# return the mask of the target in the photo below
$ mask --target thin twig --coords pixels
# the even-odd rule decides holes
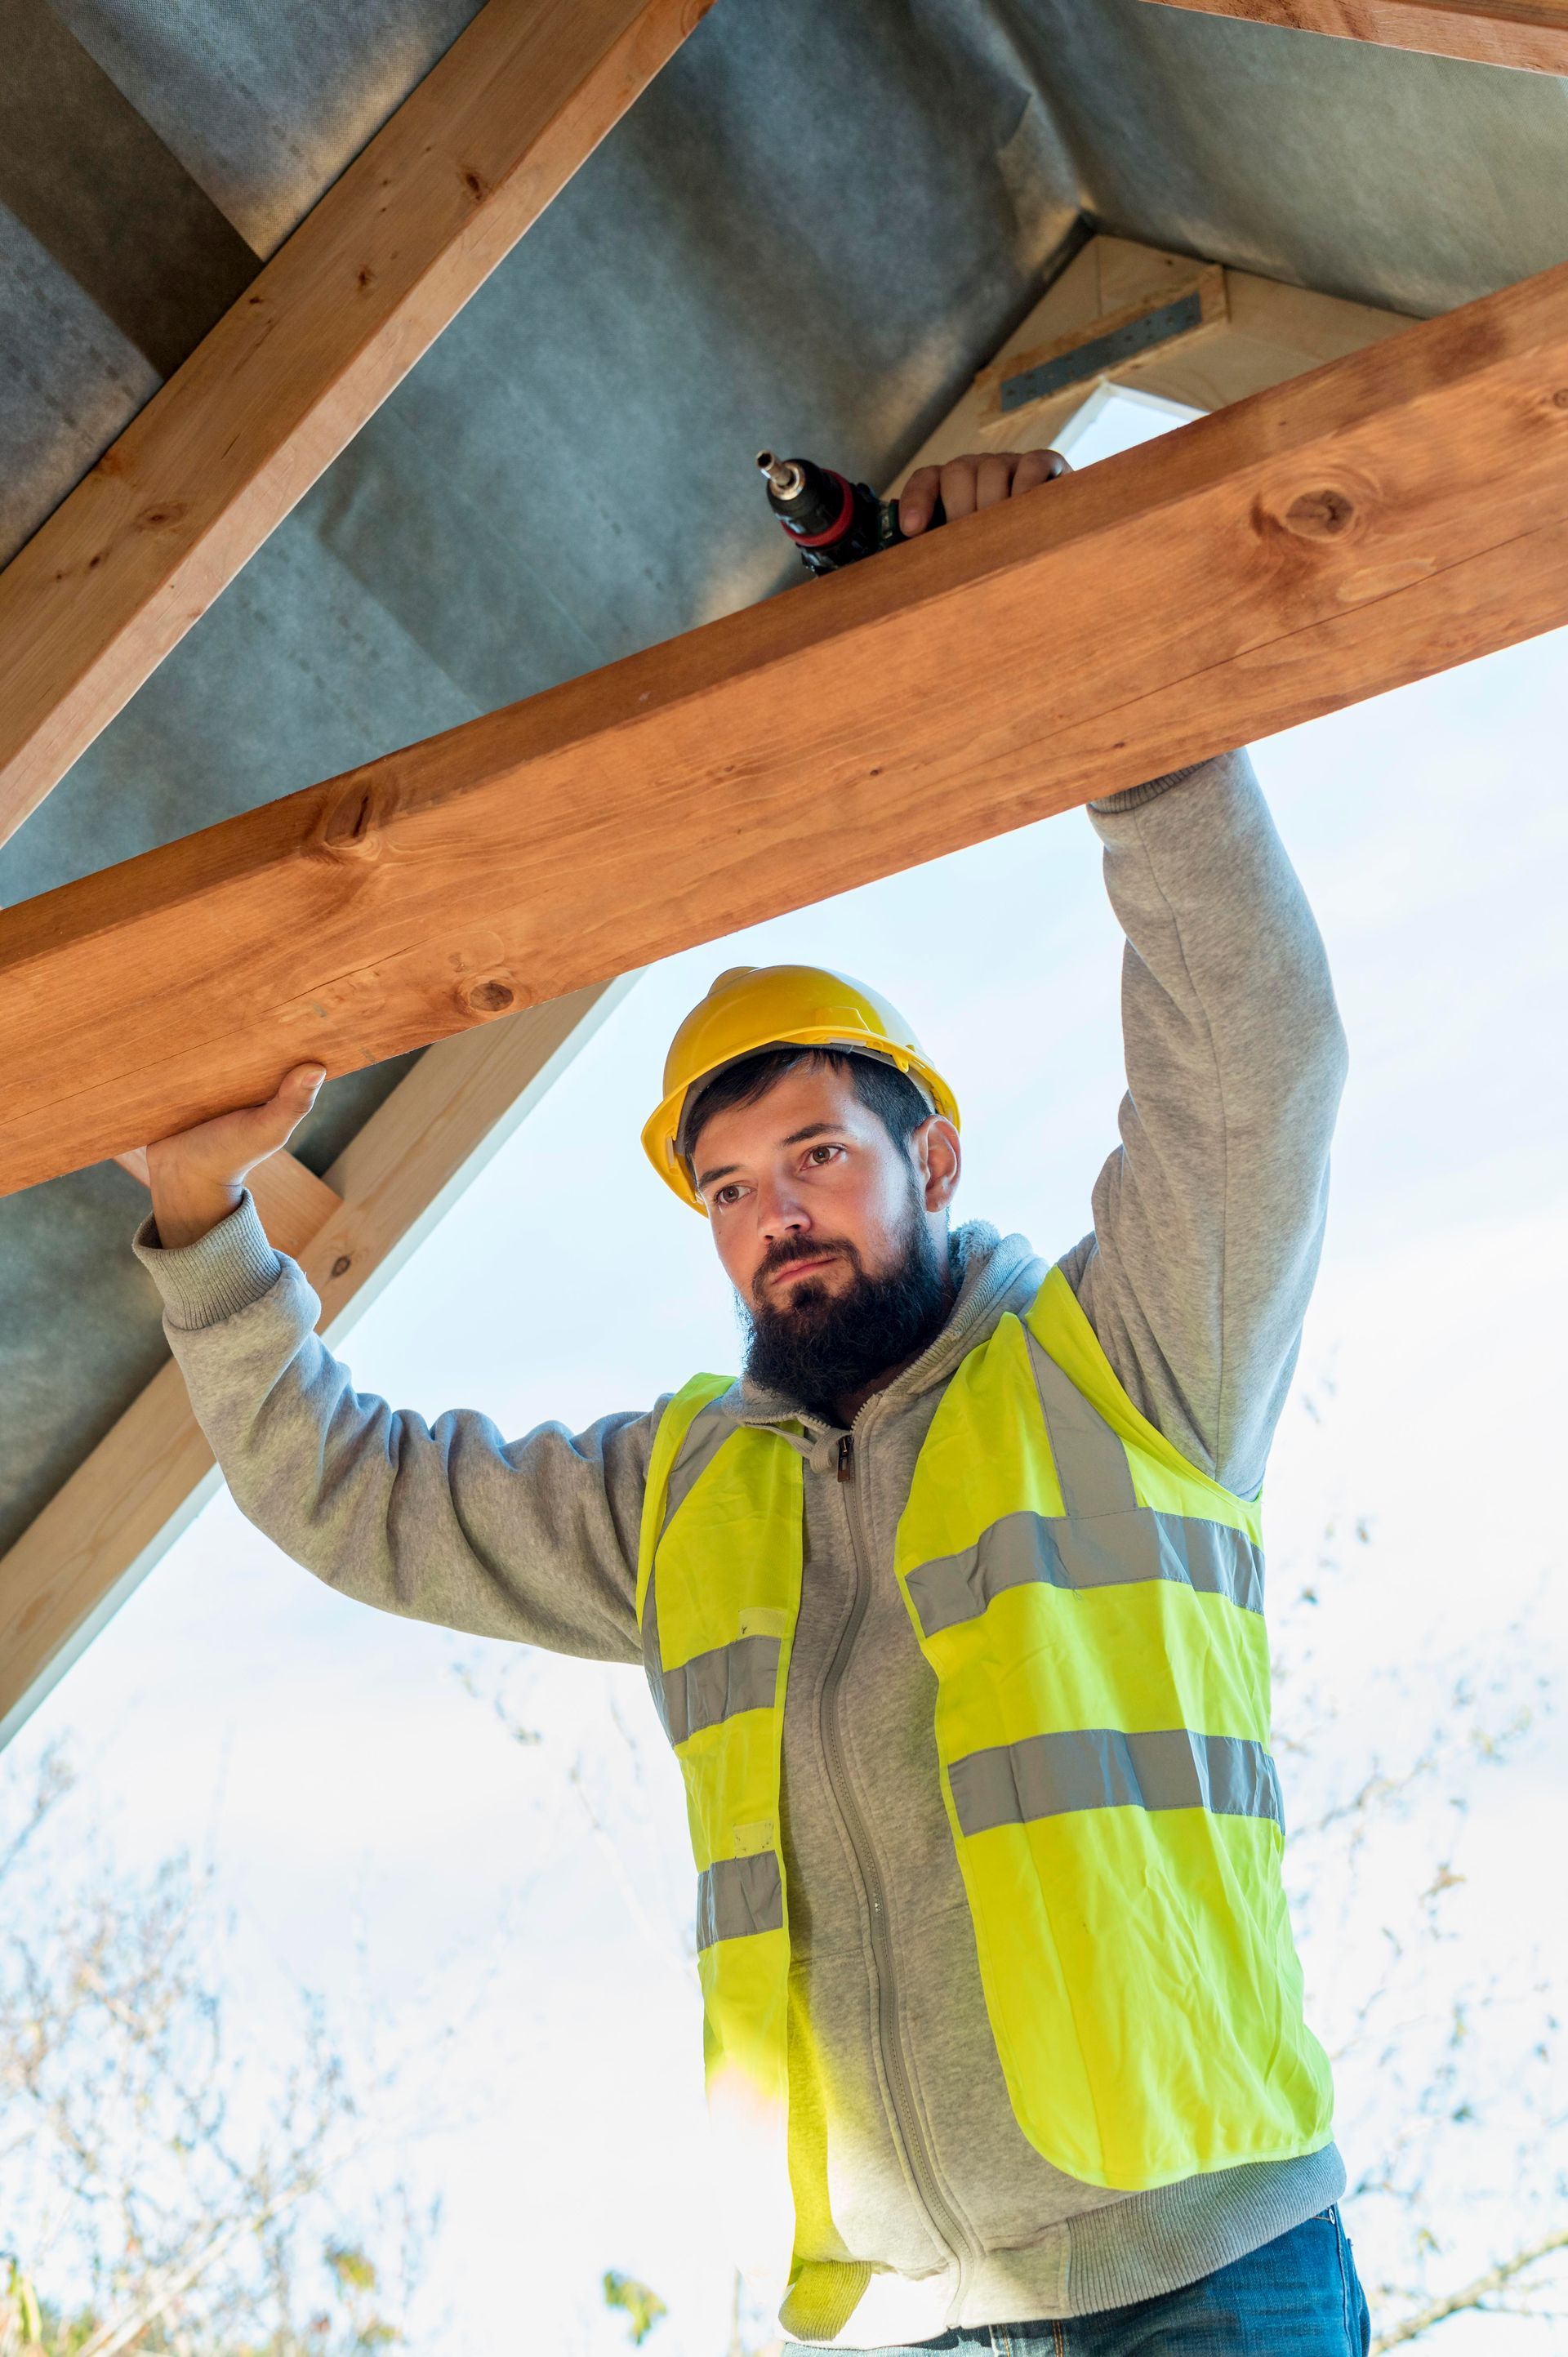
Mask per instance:
[[[1371,2342],[1371,2357],[1420,2338],[1455,2314],[1484,2309],[1486,2300],[1546,2255],[1568,2248],[1568,2225],[1562,2225],[1540,2242],[1500,2262],[1466,2287],[1429,2303]]]

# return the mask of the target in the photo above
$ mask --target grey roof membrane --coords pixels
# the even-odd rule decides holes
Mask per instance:
[[[13,903],[768,595],[789,577],[748,465],[759,441],[806,448],[872,479],[894,473],[1035,298],[1048,271],[1086,223],[1415,314],[1444,309],[1568,256],[1568,94],[1563,82],[1110,0],[725,0],[317,487],[0,855],[0,901]],[[35,530],[475,12],[468,0],[0,0],[0,560]],[[18,1534],[156,1369],[166,1352],[154,1298],[126,1244],[145,1194],[112,1162],[0,1200],[0,1550]],[[405,1059],[329,1082],[296,1148],[323,1169],[408,1066]]]

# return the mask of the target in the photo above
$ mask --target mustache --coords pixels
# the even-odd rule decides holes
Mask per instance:
[[[846,1239],[822,1239],[786,1238],[769,1248],[753,1275],[752,1292],[758,1304],[765,1302],[769,1281],[780,1271],[798,1262],[821,1260],[827,1257],[845,1259],[857,1275],[861,1273],[860,1256],[856,1247]]]

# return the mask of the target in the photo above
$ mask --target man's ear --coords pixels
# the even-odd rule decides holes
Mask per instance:
[[[955,1125],[941,1115],[931,1115],[912,1132],[909,1142],[926,1211],[936,1213],[946,1209],[956,1191],[961,1168],[961,1146]]]

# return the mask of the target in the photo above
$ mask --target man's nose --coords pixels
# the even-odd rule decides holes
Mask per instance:
[[[790,1190],[776,1182],[764,1181],[759,1187],[758,1215],[761,1234],[770,1242],[804,1230],[810,1223],[805,1207]]]

